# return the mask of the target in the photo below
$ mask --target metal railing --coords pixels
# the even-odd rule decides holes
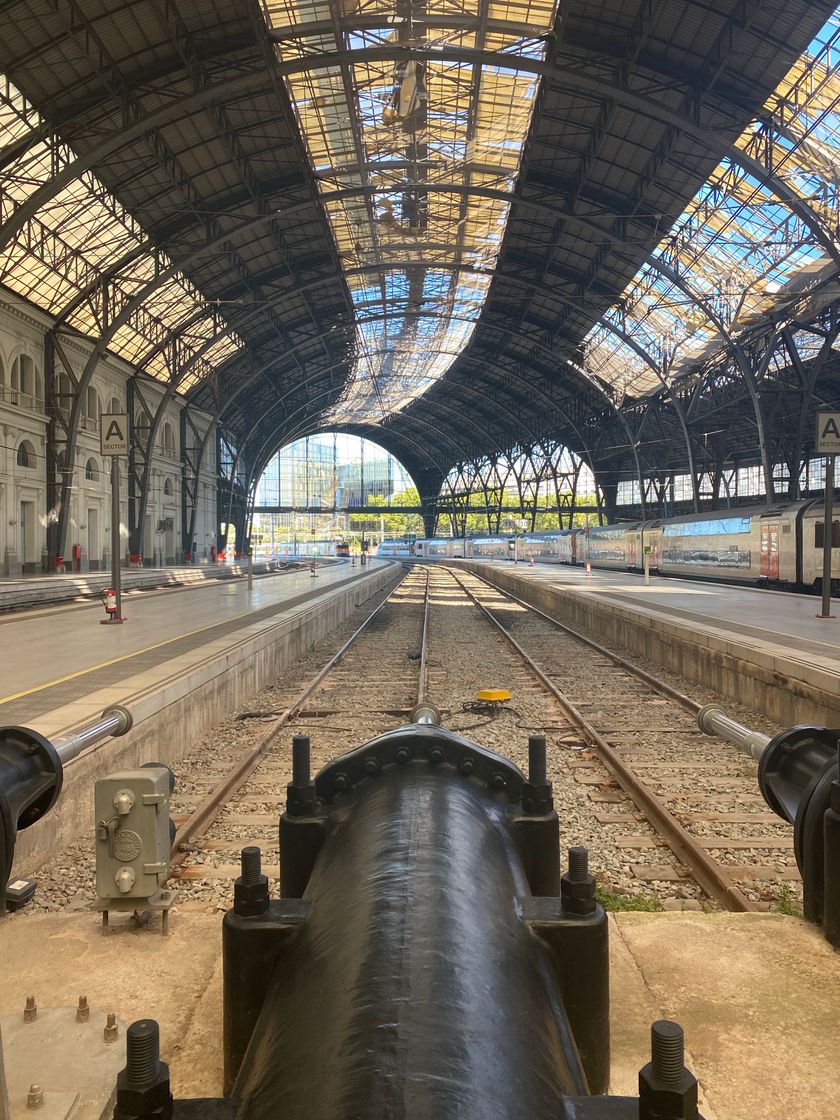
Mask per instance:
[[[45,408],[45,402],[32,394],[4,385],[0,385],[0,401],[15,406],[34,412],[43,413]]]

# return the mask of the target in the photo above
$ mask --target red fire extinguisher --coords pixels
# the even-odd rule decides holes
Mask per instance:
[[[115,615],[117,610],[116,595],[115,589],[110,587],[105,589],[101,593],[101,598],[106,612],[110,615]]]

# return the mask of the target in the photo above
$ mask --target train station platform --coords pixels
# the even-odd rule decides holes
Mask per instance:
[[[102,590],[111,584],[111,570],[83,572],[67,572],[29,575],[14,577],[0,577],[0,612],[30,609],[70,601],[98,600]],[[122,591],[133,592],[176,586],[200,585],[210,581],[242,578],[247,575],[247,561],[233,563],[222,563],[121,569]],[[282,569],[262,559],[253,563],[253,574],[260,575]],[[300,556],[298,563],[308,562],[308,558]],[[291,566],[282,570],[293,570]]]
[[[617,643],[760,712],[782,724],[813,723],[840,726],[840,602],[835,601],[836,619],[820,619],[821,601],[815,596],[651,575],[648,586],[641,574],[559,565],[467,560],[457,562],[571,626],[583,626],[605,644]]]
[[[815,929],[797,917],[758,914],[624,913],[611,916],[612,1092],[636,1095],[639,1068],[649,1060],[651,1022],[664,1017],[678,1021],[686,1032],[686,1062],[700,1081],[701,1111],[706,1120],[755,1120],[759,1117],[784,1116],[786,1120],[834,1120],[837,1114],[836,1054],[840,1045],[840,960]],[[174,1093],[182,1097],[220,1095],[222,1071],[221,915],[175,905],[169,937],[118,922],[103,936],[96,914],[15,915],[0,925],[0,955],[17,963],[0,989],[0,1020],[19,1017],[27,996],[34,994],[39,1008],[74,1007],[81,993],[91,1005],[91,1030],[100,1035],[106,1012],[115,1012],[123,1023],[150,1016],[161,1024],[161,1057],[170,1063]]]
[[[132,766],[147,760],[174,761],[197,741],[201,733],[236,709],[241,701],[275,679],[301,653],[341,622],[357,605],[397,579],[402,567],[390,561],[374,560],[362,568],[342,562],[319,568],[315,579],[308,570],[266,575],[248,589],[247,580],[209,581],[201,587],[173,588],[124,602],[125,625],[100,626],[104,613],[100,603],[74,604],[0,616],[0,638],[6,651],[0,683],[0,724],[25,725],[54,740],[97,718],[108,705],[123,704],[131,710],[135,723],[128,735],[100,745],[67,766],[61,801],[53,812],[18,837],[18,858],[31,864],[87,827],[88,801],[101,749],[108,752],[108,767]]]

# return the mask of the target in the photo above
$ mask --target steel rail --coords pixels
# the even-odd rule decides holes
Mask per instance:
[[[315,693],[329,673],[338,665],[349,649],[394,596],[410,573],[406,572],[388,594],[302,690],[293,701],[279,716],[255,746],[241,759],[232,768],[177,831],[170,852],[170,878],[178,878],[178,869],[189,856],[189,845],[201,838],[222,810],[227,802],[245,783],[282,730],[301,710],[308,699]]]
[[[703,707],[700,703],[616,653],[582,634],[566,624],[559,621],[537,607],[518,597],[508,590],[502,588],[484,575],[470,571],[470,574],[487,585],[538,616],[638,678],[665,697],[674,701],[693,715],[698,715]]]
[[[537,679],[551,694],[584,740],[597,754],[618,783],[642,811],[676,856],[691,872],[706,892],[728,910],[740,912],[755,911],[756,907],[671,813],[653,791],[628,768],[618,754],[521,646],[507,629],[462,581],[454,569],[448,569],[461,589],[497,629],[525,663]],[[503,596],[514,599],[501,589],[495,588]]]
[[[428,641],[430,605],[430,573],[427,568],[425,582],[423,627],[422,632],[420,668],[418,686],[417,708],[425,704],[427,700]]]

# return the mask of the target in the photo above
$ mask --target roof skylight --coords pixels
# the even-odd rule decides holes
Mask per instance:
[[[544,39],[554,23],[556,0],[412,0],[399,4],[381,0],[360,4],[326,0],[263,0],[281,61],[332,53],[346,58],[289,75],[287,85],[315,171],[356,310],[357,326],[352,374],[343,396],[326,420],[334,424],[360,420],[379,422],[400,411],[439,380],[467,344],[487,294],[502,239],[538,86],[537,77],[517,71],[516,58],[543,58]],[[503,53],[511,60],[502,67],[433,58],[435,49],[445,46]],[[358,51],[390,46],[423,48],[416,61],[373,60]]]
[[[724,159],[623,293],[621,304],[611,309],[586,337],[585,370],[613,387],[618,400],[625,394],[639,397],[682,373],[760,319],[762,315],[817,279],[830,261],[822,236],[840,246],[840,8],[768,99],[760,122],[749,125],[735,143],[745,160]],[[770,183],[760,169],[770,163],[775,181]]]

